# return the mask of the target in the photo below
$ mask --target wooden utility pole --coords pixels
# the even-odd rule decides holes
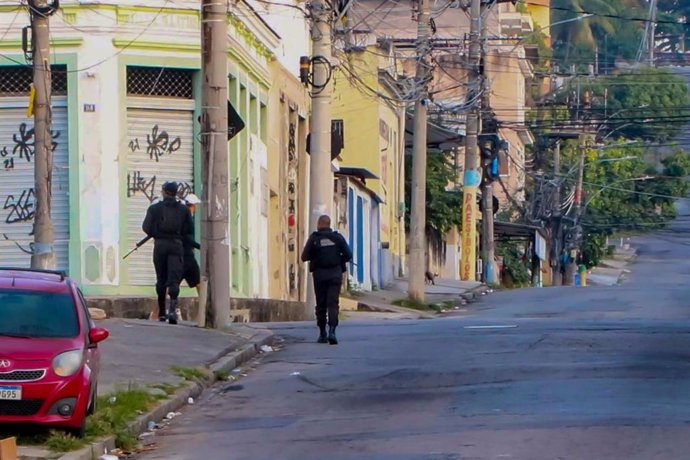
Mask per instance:
[[[331,153],[331,108],[332,86],[332,48],[331,39],[332,33],[333,11],[327,2],[320,0],[312,0],[310,4],[310,10],[312,14],[312,56],[311,60],[313,71],[311,94],[312,108],[310,128],[310,190],[309,194],[310,202],[310,230],[316,230],[317,222],[320,215],[330,215],[333,205],[333,177]],[[308,282],[306,313],[308,318],[313,319],[315,300],[313,280],[309,275]],[[333,223],[337,221],[331,215]]]
[[[431,33],[430,24],[430,7],[429,0],[419,0],[418,25],[418,36],[416,54],[417,63],[416,72],[416,84],[420,87],[416,99],[414,117],[412,181],[411,185],[410,256],[409,263],[408,294],[412,300],[423,302],[425,297],[426,245],[426,179],[427,157],[427,118],[428,88],[430,71],[429,56],[431,51],[430,42]]]
[[[47,0],[29,0],[32,35],[31,39],[33,63],[34,115],[34,164],[36,208],[34,219],[34,245],[31,260],[31,267],[39,269],[56,269],[56,259],[54,249],[54,228],[51,215],[52,176],[53,154],[51,128],[51,89],[50,45],[49,16],[55,12],[53,7],[48,5]]]
[[[477,203],[477,193],[481,180],[480,161],[478,147],[479,119],[479,106],[468,111],[466,123],[465,152],[465,169],[463,189],[462,230],[462,248],[461,279],[475,282],[477,269],[476,250],[478,210]],[[479,95],[482,89],[480,71],[481,49],[480,35],[482,30],[481,23],[481,0],[472,0],[470,12],[470,39],[468,71],[469,99]]]
[[[204,205],[202,223],[202,256],[203,276],[208,283],[205,303],[198,308],[213,312],[213,326],[218,329],[223,327],[230,321],[231,271],[231,247],[229,227],[229,192],[228,179],[229,173],[228,136],[228,74],[227,70],[228,36],[227,3],[214,0],[202,0],[201,8],[202,18],[202,114],[201,125],[204,151],[203,166],[203,201]]]

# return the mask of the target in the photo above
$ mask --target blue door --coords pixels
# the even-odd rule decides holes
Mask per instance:
[[[364,215],[363,198],[358,196],[357,199],[357,249],[357,256],[356,260],[357,266],[357,280],[360,284],[364,282]]]
[[[350,247],[354,252],[355,244],[355,215],[354,208],[355,210],[354,192],[352,188],[348,188],[348,213],[349,243]],[[354,263],[350,263],[349,271],[351,276],[354,276]]]

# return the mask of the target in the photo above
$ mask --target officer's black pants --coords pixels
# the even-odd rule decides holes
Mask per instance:
[[[177,299],[179,295],[179,288],[183,273],[183,248],[181,240],[163,239],[155,240],[153,258],[157,281],[156,284],[156,291],[158,299],[159,312],[159,316],[165,314],[165,307],[166,293],[173,299]]]
[[[316,281],[314,283],[316,302],[316,312],[317,324],[320,328],[328,325],[334,327],[338,326],[339,304],[339,299],[341,288],[342,278],[335,279]]]

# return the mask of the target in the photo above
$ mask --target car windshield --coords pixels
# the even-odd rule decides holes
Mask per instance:
[[[0,337],[5,336],[36,338],[69,338],[76,337],[79,332],[79,326],[77,314],[73,298],[68,294],[62,294],[30,291],[12,290],[0,290]]]

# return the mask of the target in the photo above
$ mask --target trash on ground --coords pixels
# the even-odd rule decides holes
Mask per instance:
[[[194,403],[194,399],[191,397],[189,397],[187,401],[187,402],[189,405],[193,405]]]
[[[174,412],[170,412],[166,415],[166,419],[171,420],[174,418],[175,418],[176,414]]]
[[[291,372],[291,376],[297,376],[301,375],[301,373],[296,371],[292,373]]]
[[[267,353],[272,352],[274,351],[272,347],[268,345],[265,345],[261,346],[261,351]]]
[[[110,404],[115,404],[117,401],[117,397],[113,396],[109,399]]]

